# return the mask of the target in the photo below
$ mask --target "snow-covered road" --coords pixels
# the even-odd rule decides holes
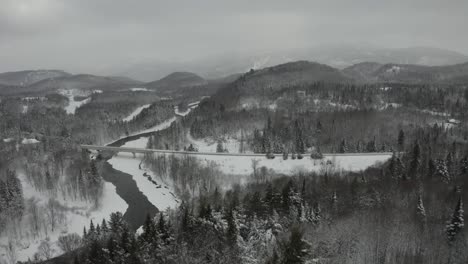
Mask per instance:
[[[147,104],[143,105],[137,108],[130,114],[127,117],[123,118],[124,123],[125,122],[128,122],[132,120],[138,115],[142,112],[140,111],[142,111],[150,106],[150,104]]]

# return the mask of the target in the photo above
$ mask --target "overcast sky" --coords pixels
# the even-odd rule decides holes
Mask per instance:
[[[468,35],[466,31],[468,24],[468,0],[394,0],[390,1],[378,0],[328,0],[324,1],[304,0],[281,1],[269,0],[189,0],[185,1],[131,0],[0,0],[0,71],[45,68],[58,68],[73,72],[94,72],[119,64],[156,60],[167,61],[193,60],[224,53],[287,50],[327,44],[363,43],[386,47],[429,46],[453,50],[468,54]]]

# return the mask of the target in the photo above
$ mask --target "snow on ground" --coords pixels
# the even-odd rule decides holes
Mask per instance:
[[[150,91],[146,88],[131,88],[130,91],[134,92],[141,91]]]
[[[33,139],[28,139],[24,138],[21,143],[22,144],[35,144],[41,142],[36,139],[32,138]]]
[[[189,114],[193,109],[197,108],[200,102],[201,101],[198,101],[190,103],[189,102],[187,110],[184,112],[180,112],[178,106],[174,106],[175,114],[181,116],[185,116]]]
[[[129,115],[123,119],[124,122],[128,122],[132,120],[134,119],[132,118],[134,118],[142,112],[140,111],[142,111],[150,106],[150,104],[147,104],[143,105],[137,108]]]
[[[4,137],[3,142],[8,143],[13,141],[15,139],[13,138],[5,138]]]
[[[384,103],[379,107],[376,109],[380,110],[384,110],[390,108],[395,108],[393,109],[401,107],[403,105],[396,103]]]
[[[442,116],[447,117],[451,115],[449,113],[441,112],[434,111],[425,109],[424,110],[420,110],[421,112],[433,115]]]
[[[139,190],[144,194],[153,205],[162,211],[168,208],[174,208],[178,206],[178,201],[173,193],[173,189],[170,185],[166,184],[160,179],[155,177],[148,169],[144,168],[142,162],[143,154],[136,154],[134,158],[133,153],[120,153],[113,157],[108,161],[112,166],[115,169],[131,175],[135,181]],[[146,148],[148,137],[142,137],[140,138],[126,143],[121,147]],[[151,182],[148,178],[148,175],[150,178],[158,183],[157,185]]]
[[[90,102],[91,98],[87,98],[83,100],[79,101],[75,101],[75,96],[85,96],[89,95],[82,91],[76,90],[61,90],[58,92],[67,97],[68,97],[69,103],[65,108],[67,114],[74,114],[77,108],[81,107],[80,106]]]
[[[399,66],[393,65],[392,67],[387,69],[386,72],[389,73],[398,73],[403,69]]]
[[[60,255],[62,252],[57,244],[58,239],[61,235],[76,233],[81,235],[85,226],[88,227],[91,220],[96,224],[101,222],[103,218],[108,220],[109,215],[114,212],[125,212],[128,206],[124,200],[116,193],[116,188],[112,183],[104,182],[103,191],[99,206],[95,209],[94,204],[80,200],[65,199],[60,193],[57,195],[51,195],[45,192],[41,192],[35,189],[28,181],[24,174],[20,173],[17,175],[21,182],[25,200],[34,199],[39,206],[45,207],[50,198],[55,198],[65,210],[65,217],[63,223],[53,231],[49,230],[47,233],[41,232],[39,236],[34,237],[30,231],[31,226],[28,215],[24,216],[21,223],[13,223],[18,227],[15,229],[20,229],[21,237],[16,240],[16,247],[18,261],[27,261],[28,258],[33,259],[34,255],[37,251],[40,243],[48,237],[54,250],[54,256]],[[5,247],[8,243],[9,237],[14,238],[13,234],[4,234],[0,239],[0,259],[4,257],[5,251]],[[45,212],[41,211],[41,217],[45,217]],[[6,229],[7,230],[13,230],[16,228]]]
[[[187,133],[187,138],[188,142],[194,146],[200,152],[216,152],[217,148],[217,141],[213,140],[206,139],[202,139],[198,140],[193,138],[190,134],[191,133]],[[239,153],[240,147],[240,142],[236,139],[230,137],[228,138],[223,140],[223,148],[227,150],[230,153]]]
[[[384,162],[391,157],[391,153],[386,153],[382,154],[361,154],[357,155],[353,154],[345,155],[325,155],[323,160],[314,160],[307,156],[302,159],[291,160],[291,158],[284,160],[280,155],[271,160],[261,156],[229,156],[199,155],[195,156],[207,164],[214,161],[219,167],[221,171],[227,174],[245,175],[252,173],[252,162],[257,159],[258,163],[258,168],[265,166],[266,168],[274,170],[276,173],[289,174],[296,172],[306,172],[315,171],[317,172],[323,169],[335,169],[339,171],[358,171],[363,170],[379,162]]]

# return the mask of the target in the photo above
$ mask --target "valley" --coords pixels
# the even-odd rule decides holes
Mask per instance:
[[[437,67],[401,65],[359,64],[342,70],[314,62],[298,61],[243,73],[232,80],[213,82],[186,72],[177,72],[156,82],[142,83],[118,77],[91,77],[87,75],[67,75],[31,81],[10,81],[9,85],[21,83],[21,89],[1,89],[0,159],[1,177],[0,257],[11,260],[59,263],[75,258],[88,258],[90,246],[97,242],[101,249],[108,249],[103,241],[118,241],[124,236],[134,237],[133,246],[163,243],[156,251],[134,251],[142,258],[159,259],[163,256],[181,257],[168,252],[179,246],[175,239],[193,241],[185,248],[192,259],[204,259],[200,252],[227,252],[243,263],[241,255],[266,260],[272,257],[272,249],[280,251],[296,227],[302,227],[317,259],[340,259],[341,255],[320,253],[320,245],[326,241],[328,249],[336,249],[333,234],[325,231],[332,227],[335,231],[350,225],[360,237],[346,233],[346,241],[365,238],[374,241],[373,235],[355,223],[361,222],[378,227],[378,222],[389,218],[386,210],[407,212],[384,223],[386,230],[418,232],[413,226],[418,220],[404,221],[424,196],[417,190],[424,189],[425,207],[434,210],[425,224],[439,229],[457,197],[465,200],[465,193],[448,191],[451,187],[462,188],[466,183],[465,169],[468,132],[466,123],[467,89],[463,79],[468,75],[463,64]],[[204,249],[197,246],[206,236],[222,249]],[[158,235],[153,242],[143,240],[157,223]],[[355,246],[363,253],[367,246],[365,242]],[[195,232],[192,238],[185,237],[184,232]],[[378,219],[364,218],[364,212]],[[436,198],[446,195],[447,201]],[[225,262],[221,256],[215,262]],[[227,236],[232,230],[236,237]]]

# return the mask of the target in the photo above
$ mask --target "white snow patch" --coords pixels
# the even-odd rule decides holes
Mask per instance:
[[[28,139],[24,138],[21,143],[22,144],[35,144],[41,142],[36,139],[32,138],[33,139]]]
[[[2,142],[8,143],[13,141],[15,139],[13,138],[6,138],[2,140],[4,141]]]
[[[393,65],[393,66],[385,71],[388,73],[398,73],[400,72],[402,68],[399,66]]]
[[[133,92],[142,91],[150,91],[146,88],[141,88],[135,87],[137,88],[132,88],[129,90]]]
[[[132,120],[138,115],[145,109],[149,107],[152,104],[146,104],[137,108],[129,115],[123,119],[124,122],[128,122]]]
[[[423,109],[425,110],[421,110],[421,112],[433,115],[442,116],[447,117],[451,115],[448,113],[443,112],[439,112],[431,110]]]

